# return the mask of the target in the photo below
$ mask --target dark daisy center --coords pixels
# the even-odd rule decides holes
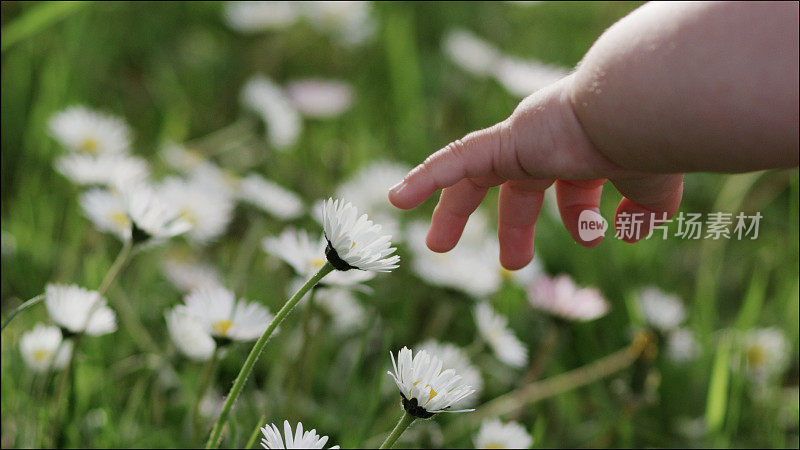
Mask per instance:
[[[405,411],[415,417],[423,419],[427,419],[431,417],[436,414],[427,411],[423,407],[419,406],[418,401],[416,398],[407,399],[404,395],[401,394],[402,400],[402,405]]]
[[[325,252],[326,257],[328,261],[336,270],[343,271],[347,271],[352,269],[356,269],[358,267],[352,266],[340,258],[337,252],[333,247],[330,241],[326,237],[327,245]]]
[[[132,222],[132,234],[131,232],[132,240],[134,245],[144,242],[151,238],[150,234],[139,227],[137,225],[135,222]]]
[[[212,335],[212,339],[214,340],[217,347],[221,349],[226,347],[232,344],[234,340],[228,337],[223,337],[215,335]]]
[[[64,340],[69,339],[74,337],[78,335],[78,333],[74,332],[67,328],[62,326],[58,326],[61,330],[63,337]]]

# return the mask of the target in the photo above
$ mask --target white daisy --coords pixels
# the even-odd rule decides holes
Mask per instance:
[[[184,298],[185,305],[176,306],[176,311],[184,311],[199,321],[207,333],[216,338],[240,341],[247,341],[256,339],[264,332],[273,318],[268,309],[256,303],[249,303],[244,299],[236,301],[233,292],[219,286],[208,286],[195,289]]]
[[[648,287],[641,291],[639,297],[639,302],[641,310],[647,323],[663,333],[678,328],[685,318],[686,314],[684,307],[680,299],[676,296],[665,293],[656,288]]]
[[[284,421],[284,436],[282,436],[278,428],[275,424],[269,424],[261,428],[261,430],[264,436],[261,443],[263,448],[268,449],[323,449],[328,440],[328,436],[321,436],[317,434],[315,429],[304,432],[302,423],[298,421],[296,432],[293,431],[288,421]],[[339,445],[328,448],[334,449],[338,449]]]
[[[173,255],[168,255],[162,262],[162,271],[167,278],[175,287],[184,292],[188,292],[196,288],[206,286],[219,286],[223,285],[221,276],[216,268],[212,265]]]
[[[115,313],[106,304],[106,299],[97,292],[88,290],[77,285],[47,284],[45,292],[45,305],[52,320],[60,327],[70,333],[78,333],[82,332],[88,335],[96,336],[116,331],[117,326]]]
[[[513,367],[522,367],[528,362],[528,350],[524,345],[513,333],[508,327],[508,319],[504,316],[497,314],[487,302],[481,302],[474,307],[473,312],[476,324],[479,332],[489,345],[499,360]]]
[[[184,310],[174,308],[165,313],[168,331],[172,340],[179,351],[190,359],[197,361],[207,361],[211,356],[216,346],[215,342],[199,320]]]
[[[360,210],[369,214],[376,222],[381,224],[385,233],[392,235],[394,242],[398,241],[401,227],[398,218],[398,210],[389,203],[387,194],[395,181],[403,178],[411,168],[402,164],[389,161],[375,161],[362,168],[352,177],[337,188],[336,193],[337,198],[345,198]]]
[[[241,94],[241,101],[243,105],[261,116],[265,123],[270,143],[278,149],[285,149],[293,145],[299,136],[302,128],[301,117],[281,88],[271,80],[263,76],[255,76],[246,83]]]
[[[225,4],[223,16],[228,26],[234,30],[243,33],[254,33],[272,29],[277,29],[290,26],[298,19],[301,12],[300,6],[296,2],[282,1],[230,1]]]
[[[513,421],[504,423],[497,419],[488,419],[483,422],[479,431],[474,440],[475,448],[480,449],[526,449],[531,448],[533,441],[532,437],[526,430],[523,425]]]
[[[681,363],[695,359],[699,355],[701,350],[699,344],[690,330],[685,328],[680,328],[670,331],[667,337],[666,349],[666,353],[670,360]]]
[[[330,314],[334,331],[340,333],[349,333],[363,328],[367,324],[366,316],[366,312],[360,303],[355,297],[351,290],[339,287],[318,288],[315,294],[315,301],[326,311]]]
[[[69,340],[63,341],[61,330],[57,327],[53,326],[47,326],[41,323],[37,323],[32,330],[22,335],[20,342],[20,350],[26,364],[32,369],[37,372],[45,372],[51,367],[54,369],[62,369],[68,364],[72,350],[72,342]],[[54,355],[57,350],[59,355]]]
[[[224,407],[226,397],[218,392],[215,388],[211,387],[208,393],[203,397],[198,406],[198,411],[201,416],[208,418],[217,418]]]
[[[238,195],[240,199],[251,203],[257,206],[266,212],[282,220],[289,220],[294,219],[302,215],[304,211],[304,206],[302,200],[296,194],[257,174],[248,174],[241,182]]]
[[[58,158],[55,163],[56,169],[63,175],[75,183],[81,185],[98,185],[118,188],[134,183],[145,182],[149,176],[149,169],[145,159],[125,154],[105,153],[96,156],[77,153],[72,153]]]
[[[337,116],[350,108],[353,101],[353,91],[349,84],[343,81],[314,78],[295,80],[286,84],[285,92],[296,109],[305,116],[317,118],[327,118]]]
[[[188,179],[184,179],[176,177],[168,177],[157,187],[159,196],[179,211],[179,217],[191,224],[191,228],[186,235],[192,241],[202,245],[213,241],[224,233],[233,216],[234,201],[226,192],[211,188],[202,178],[193,177]]]
[[[789,362],[790,356],[790,346],[781,330],[774,328],[763,328],[750,330],[744,335],[741,345],[745,370],[752,379],[757,382],[763,382],[783,372]]]
[[[443,412],[466,412],[472,410],[447,410],[453,405],[461,401],[475,392],[473,388],[462,381],[462,376],[456,373],[454,369],[443,369],[443,361],[436,356],[420,350],[414,357],[410,349],[404,347],[399,352],[396,362],[394,356],[390,351],[394,372],[387,372],[394,380],[401,394],[403,407],[405,411],[417,418],[429,418],[435,414]]]
[[[526,60],[510,57],[503,57],[495,67],[494,74],[498,81],[512,94],[522,97],[526,97],[534,92],[559,80],[568,74],[569,70],[565,68],[558,66],[546,64],[532,59]]]
[[[131,227],[131,222],[126,210],[125,204],[120,195],[111,192],[104,189],[94,188],[80,195],[79,202],[85,214],[91,221],[98,230],[112,233],[122,240],[126,240],[130,239]]]
[[[323,223],[324,233],[328,243],[326,254],[328,261],[338,270],[356,269],[380,272],[388,272],[398,267],[399,255],[390,256],[397,249],[391,246],[391,236],[381,233],[381,225],[376,225],[364,214],[359,217],[357,208],[345,201],[331,198],[326,203],[323,210]]]
[[[456,29],[450,31],[445,35],[442,46],[445,54],[451,61],[464,70],[475,75],[486,76],[491,74],[501,57],[501,53],[492,45],[470,32],[463,29]]]
[[[127,186],[118,193],[96,188],[81,195],[80,202],[85,214],[99,230],[113,233],[124,241],[132,240],[136,244],[146,243],[155,244],[187,231],[191,228],[191,224],[182,218],[178,209],[158,197],[153,188],[146,184],[139,183]]]
[[[314,27],[323,32],[334,35],[343,45],[358,45],[367,41],[374,35],[376,24],[371,14],[371,7],[370,2],[362,1],[316,1],[303,3],[305,15]]]
[[[499,248],[496,241],[488,238],[491,234],[488,219],[481,210],[476,210],[470,217],[455,248],[445,253],[432,252],[425,243],[429,224],[420,221],[412,222],[406,229],[406,239],[414,255],[412,267],[418,276],[431,284],[458,290],[478,299],[485,298],[498,290],[505,281],[512,282],[524,288],[542,273],[540,262],[537,258],[524,268],[516,271],[508,271],[499,264]]]
[[[128,126],[122,119],[94,111],[82,106],[74,106],[60,112],[50,119],[49,124],[50,133],[62,145],[69,150],[94,155],[113,153],[117,154],[127,152],[130,144],[130,134]]]
[[[429,225],[421,222],[415,222],[408,226],[406,232],[406,239],[414,255],[412,262],[412,268],[419,277],[433,285],[454,289],[465,293],[477,299],[491,295],[501,284],[502,280],[500,271],[495,268],[496,254],[486,245],[475,246],[469,243],[461,242],[451,251],[444,253],[436,253],[427,248],[425,241]]]
[[[568,275],[560,275],[553,278],[542,275],[528,289],[528,299],[533,307],[565,320],[590,321],[601,317],[607,313],[610,307],[598,290],[589,288],[579,288]]]
[[[222,168],[209,160],[204,160],[195,166],[188,174],[192,180],[200,185],[204,186],[205,189],[218,191],[232,197],[239,197],[242,185],[242,178],[236,173],[228,169]]]
[[[132,226],[130,235],[134,243],[141,243],[147,241],[154,244],[189,231],[192,227],[191,223],[181,217],[181,211],[174,205],[167,202],[148,184],[141,184],[137,185],[131,185],[121,191],[121,195],[127,214],[131,221]]]
[[[462,348],[450,343],[442,343],[431,339],[419,344],[416,348],[417,352],[424,350],[430,354],[437,355],[442,361],[443,365],[443,369],[452,369],[462,377],[464,383],[470,386],[475,390],[475,394],[460,400],[451,406],[457,408],[468,407],[474,405],[483,386],[483,381],[480,372],[476,367],[472,365],[466,352]]]
[[[292,267],[303,280],[298,286],[291,286],[298,289],[305,281],[316,273],[326,262],[325,252],[327,245],[327,241],[323,235],[313,242],[305,230],[297,230],[290,227],[285,229],[278,237],[267,237],[262,242],[262,247],[264,251],[283,260]],[[335,271],[326,276],[319,284],[325,285],[344,286],[359,289],[359,283],[375,278],[376,272],[355,270],[356,271]],[[292,293],[297,292],[295,288]]]

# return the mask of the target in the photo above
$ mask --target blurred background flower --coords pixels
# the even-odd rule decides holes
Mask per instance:
[[[452,252],[437,254],[424,245],[435,197],[412,212],[390,207],[385,191],[433,151],[465,134],[505,119],[522,98],[572,70],[597,36],[639,3],[483,2],[464,3],[328,2],[265,2],[120,2],[2,2],[2,119],[0,181],[2,224],[2,317],[51,285],[71,289],[19,314],[2,333],[2,447],[194,447],[206,437],[192,431],[189,418],[203,380],[202,365],[216,349],[213,333],[231,336],[236,323],[259,330],[304,277],[325,261],[321,199],[343,198],[382,227],[402,261],[389,275],[354,269],[330,274],[271,339],[231,415],[223,446],[242,448],[266,423],[313,423],[341,447],[376,447],[397,421],[398,392],[385,375],[387,352],[403,346],[436,354],[478,391],[453,405],[478,410],[414,424],[399,443],[408,447],[494,445],[553,447],[797,447],[798,325],[798,170],[732,175],[691,174],[686,177],[682,211],[763,214],[757,240],[650,239],[631,246],[610,237],[593,250],[578,247],[566,232],[551,201],[537,223],[535,263],[518,272],[507,272],[498,264],[496,193],[491,191]],[[134,257],[106,293],[97,338],[86,338],[76,359],[70,432],[55,436],[60,414],[54,406],[60,371],[42,371],[45,352],[52,356],[85,307],[76,307],[99,286],[124,241],[145,238],[154,245]],[[208,375],[208,395],[200,397],[199,414],[213,417],[250,347],[231,344]],[[223,286],[231,294],[188,311],[180,306],[187,295]],[[606,188],[599,213],[612,218],[620,195]],[[643,351],[632,336],[646,326],[660,335]],[[498,401],[522,404],[512,412],[490,414]],[[60,350],[53,369],[68,360]]]

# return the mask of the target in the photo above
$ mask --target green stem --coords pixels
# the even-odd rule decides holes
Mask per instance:
[[[653,337],[643,332],[635,338],[633,343],[627,347],[598,360],[586,365],[547,379],[533,382],[516,390],[503,395],[479,407],[477,412],[469,417],[474,421],[489,417],[501,416],[512,413],[531,403],[560,394],[591,383],[631,366],[653,343]]]
[[[206,363],[203,371],[198,389],[197,395],[194,402],[192,410],[192,423],[196,434],[200,429],[199,406],[205,393],[207,390],[210,383],[219,352],[219,348],[217,345],[214,349],[210,357]]]
[[[100,295],[103,295],[118,274],[128,257],[132,248],[132,244],[129,240],[125,244],[116,259],[107,273],[98,291]],[[0,331],[4,330],[6,327],[17,314],[35,305],[46,298],[45,294],[40,294],[28,300],[15,309],[3,323]]]
[[[414,416],[405,411],[404,411],[403,415],[393,430],[379,448],[382,449],[387,449],[391,448],[402,434],[411,424],[415,420]]]
[[[303,296],[325,276],[334,269],[331,263],[327,263],[313,276],[287,301],[255,344],[235,380],[216,423],[206,444],[206,448],[218,448],[223,428],[227,421],[228,416],[256,362],[271,336],[280,324],[290,313]]]
[[[82,327],[73,338],[73,346],[68,365],[62,375],[56,395],[57,415],[61,408],[64,392],[69,386],[74,386],[71,379],[73,375],[75,363],[75,359],[80,345],[91,318],[95,312],[100,307],[102,297],[122,268],[130,255],[133,246],[131,241],[126,241],[98,289],[98,298],[91,307],[84,322]],[[72,410],[74,403],[68,399],[63,416],[59,421],[58,434],[58,439],[63,439],[64,430],[72,417]],[[49,369],[52,369],[52,365],[57,355],[57,353],[52,357]],[[75,394],[71,388],[69,394],[71,398]]]
[[[264,425],[267,417],[266,414],[262,414],[253,431],[250,437],[244,447],[246,449],[251,449],[255,443],[259,435],[262,425]]]
[[[31,307],[43,300],[46,296],[44,294],[40,294],[23,303],[14,310],[9,316],[2,324],[0,331],[4,330],[6,327],[15,316],[22,311]]]
[[[124,265],[130,255],[132,248],[132,241],[130,240],[125,242],[120,252],[110,268],[98,289],[98,293],[102,296],[110,286]]]
[[[219,152],[222,144],[232,139],[240,138],[241,136],[251,134],[255,125],[253,121],[248,119],[239,119],[204,136],[198,137],[184,143],[184,147],[191,149],[199,147],[203,147],[207,150],[201,154],[207,157]]]

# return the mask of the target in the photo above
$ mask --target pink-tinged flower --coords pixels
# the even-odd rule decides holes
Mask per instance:
[[[568,275],[561,275],[554,277],[543,276],[530,285],[528,292],[528,299],[533,307],[565,320],[580,321],[590,321],[603,316],[609,311],[610,307],[608,303],[597,289],[591,288],[579,288]]]
[[[313,78],[290,81],[285,89],[287,95],[294,106],[303,116],[317,118],[327,118],[337,116],[349,109],[353,100],[353,91],[349,84],[343,81]]]

